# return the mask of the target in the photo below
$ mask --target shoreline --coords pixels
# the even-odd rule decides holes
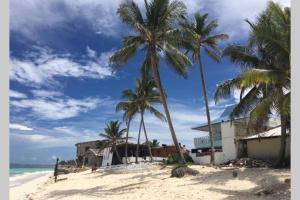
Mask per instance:
[[[34,180],[44,176],[47,175],[51,175],[52,171],[38,171],[36,172],[27,172],[20,174],[15,174],[9,177],[9,186],[10,188],[20,186]]]
[[[22,174],[15,176],[9,178],[9,199],[16,200],[23,200],[30,199],[29,196],[37,191],[48,181],[52,174],[51,172],[31,172],[33,173],[28,173]]]

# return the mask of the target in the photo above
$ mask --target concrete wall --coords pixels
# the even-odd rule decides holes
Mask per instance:
[[[109,165],[111,165],[112,160],[113,156],[113,152],[112,154],[111,149],[110,147],[108,148],[103,149],[101,153],[103,157],[102,163],[102,167]]]
[[[76,145],[77,151],[76,150],[77,157],[80,156],[85,156],[83,155],[87,152],[86,149],[88,147],[94,149],[98,148],[97,147],[97,145],[98,141],[92,141],[88,142],[80,143]]]
[[[190,155],[195,163],[200,164],[210,164],[210,155],[201,156],[197,157],[196,154],[197,153],[190,153]],[[226,160],[226,159],[223,152],[215,152],[215,162],[216,164],[220,164],[227,161]]]
[[[248,140],[247,143],[247,147],[248,157],[253,158],[263,159],[268,160],[276,160],[278,157],[279,152],[280,148],[280,137],[276,137],[274,138],[270,138],[258,140],[259,139]],[[286,157],[290,157],[290,137],[287,138],[286,147]]]
[[[235,159],[237,156],[237,150],[234,138],[235,128],[233,125],[232,127],[230,122],[223,122],[225,123],[221,123],[222,144],[222,148],[224,156],[225,161],[232,160],[230,159]]]
[[[237,158],[237,146],[234,139],[235,133],[235,128],[233,125],[232,127],[230,122],[222,122],[221,125],[222,148],[222,152],[215,152],[215,162],[216,164],[220,164],[228,161]],[[192,153],[190,154],[194,162],[200,164],[209,164],[210,162],[210,155],[201,156],[197,157],[196,153]]]

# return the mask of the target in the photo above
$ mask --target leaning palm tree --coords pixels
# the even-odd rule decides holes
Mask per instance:
[[[123,137],[124,133],[125,133],[126,129],[120,129],[121,124],[122,123],[117,120],[118,121],[110,121],[110,123],[106,125],[106,128],[104,128],[104,132],[106,133],[101,133],[100,136],[104,138],[104,142],[102,148],[106,148],[105,147],[111,146],[111,152],[116,153],[117,158],[120,163],[122,163],[122,161],[119,154],[117,149],[117,145],[123,142],[128,137]]]
[[[160,93],[160,97],[164,108],[166,117],[173,141],[180,156],[181,162],[185,163],[185,160],[180,150],[177,138],[172,122],[164,90],[161,81],[159,69],[160,65],[160,53],[164,54],[165,59],[172,69],[182,76],[186,77],[187,73],[187,66],[191,64],[191,63],[187,56],[178,50],[177,46],[180,41],[178,37],[179,30],[177,24],[179,18],[184,18],[186,11],[185,5],[180,1],[176,0],[171,2],[168,0],[153,0],[149,1],[145,0],[145,15],[143,15],[137,4],[133,1],[127,1],[121,4],[117,12],[123,22],[133,29],[136,34],[125,37],[123,41],[123,48],[115,52],[115,54],[109,59],[114,65],[115,68],[121,66],[134,57],[134,56],[138,50],[146,51],[142,67],[142,71],[151,71],[154,77],[155,81]]]
[[[137,79],[136,82],[136,93],[137,95],[136,104],[139,108],[141,116],[141,123],[143,128],[148,149],[150,156],[151,162],[153,161],[151,149],[151,147],[148,142],[148,135],[146,130],[144,117],[145,111],[149,111],[150,113],[155,115],[158,119],[165,121],[166,120],[163,114],[162,114],[152,105],[155,104],[161,103],[161,100],[159,92],[157,89],[155,82],[153,79],[144,74],[143,79]],[[140,139],[138,139],[137,152],[137,156],[139,153],[139,149]]]
[[[128,164],[128,141],[130,126],[132,120],[135,114],[138,113],[138,108],[135,102],[130,98],[126,101],[122,101],[118,103],[116,107],[116,111],[120,111],[122,110],[124,112],[123,117],[123,121],[125,121],[127,127],[125,145],[125,160],[126,158],[125,164]],[[123,98],[126,98],[126,91],[124,91],[123,94]]]
[[[215,98],[216,102],[223,98],[228,98],[236,90],[241,90],[241,99],[231,114],[231,118],[244,114],[250,113],[250,123],[259,121],[263,122],[267,120],[270,113],[274,110],[279,114],[281,122],[281,143],[277,166],[284,165],[286,138],[286,132],[289,128],[290,108],[290,8],[283,9],[277,4],[270,2],[267,8],[257,19],[255,23],[247,21],[251,28],[251,33],[247,46],[239,45],[229,45],[223,52],[224,56],[229,57],[232,62],[241,66],[244,70],[239,76],[231,80],[226,81],[219,85],[215,94]],[[247,94],[243,94],[246,90],[250,90]]]
[[[213,134],[208,103],[208,98],[206,85],[204,75],[202,59],[202,54],[204,50],[209,57],[218,62],[222,61],[220,60],[221,55],[221,50],[217,46],[218,43],[223,40],[229,37],[225,34],[213,34],[213,32],[218,25],[216,20],[208,21],[208,14],[201,15],[197,12],[194,16],[194,21],[190,23],[186,21],[181,24],[183,28],[183,34],[185,39],[184,46],[187,50],[187,52],[191,52],[193,60],[199,63],[200,75],[201,82],[205,105],[210,138],[211,152],[211,161],[210,159],[211,164],[215,164],[214,147],[214,138]]]

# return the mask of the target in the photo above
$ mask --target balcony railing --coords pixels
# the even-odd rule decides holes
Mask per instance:
[[[209,136],[205,136],[205,137],[194,138],[194,142],[195,148],[209,148],[210,146],[210,138]],[[214,147],[222,147],[222,142],[221,137],[214,137]]]

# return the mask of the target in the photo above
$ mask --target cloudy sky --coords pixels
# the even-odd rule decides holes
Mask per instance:
[[[106,123],[112,120],[121,119],[122,113],[115,113],[115,105],[120,99],[122,90],[134,87],[134,79],[139,76],[139,68],[144,55],[140,54],[127,64],[119,71],[113,74],[108,63],[109,58],[115,50],[121,47],[121,38],[129,34],[129,30],[120,21],[116,13],[120,0],[51,0],[10,0],[10,140],[10,158],[13,163],[54,163],[53,157],[58,156],[67,160],[75,157],[75,143],[83,141],[98,139]],[[206,135],[205,133],[191,130],[191,128],[205,122],[206,118],[199,76],[199,70],[197,65],[190,67],[187,81],[180,77],[162,63],[161,68],[162,80],[167,93],[171,114],[177,135],[181,143],[193,149],[193,137]],[[184,0],[190,17],[196,12],[208,12],[211,19],[217,18],[219,22],[218,33],[227,33],[230,37],[227,41],[221,44],[222,48],[228,43],[245,43],[249,29],[244,19],[255,20],[256,16],[266,7],[267,0],[199,0]],[[212,98],[218,82],[232,78],[239,73],[239,68],[225,59],[219,65],[204,55],[204,64],[212,118],[217,118],[227,105],[233,104],[238,99],[234,97],[216,106]],[[161,143],[168,144],[172,143],[167,124],[146,113],[145,120],[150,139],[158,139]],[[137,134],[139,118],[135,117],[130,134],[137,139]],[[290,0],[277,0],[282,6],[290,6]],[[141,8],[144,0],[137,0]]]

